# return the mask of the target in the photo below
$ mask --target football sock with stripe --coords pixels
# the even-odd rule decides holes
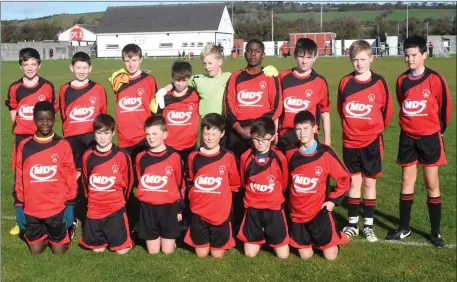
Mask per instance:
[[[360,198],[353,198],[349,197],[348,200],[348,226],[351,227],[357,228],[357,226],[359,218],[358,213],[359,215]]]
[[[400,227],[404,228],[405,229],[409,229],[410,227],[410,221],[412,206],[414,198],[414,194],[410,194],[401,194],[400,199]]]
[[[374,211],[376,204],[376,199],[364,199],[363,203],[364,219],[364,227],[368,227],[373,228],[373,217]]]
[[[441,217],[441,200],[440,196],[436,197],[427,197],[427,203],[429,214],[431,226],[432,230],[437,231],[439,231],[440,227]]]

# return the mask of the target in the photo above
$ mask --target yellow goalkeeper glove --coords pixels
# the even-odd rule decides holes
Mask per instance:
[[[277,77],[279,74],[277,70],[274,66],[268,65],[270,66],[268,66],[264,68],[263,69],[264,74],[268,77]]]

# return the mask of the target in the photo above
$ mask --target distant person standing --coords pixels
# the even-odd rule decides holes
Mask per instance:
[[[389,44],[386,43],[385,45],[386,55],[389,55]]]
[[[432,58],[433,56],[433,43],[430,41],[428,45],[429,53],[429,57]]]
[[[54,51],[52,47],[49,51],[49,57],[51,61],[53,59]]]

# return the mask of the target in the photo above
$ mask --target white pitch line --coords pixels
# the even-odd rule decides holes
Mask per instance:
[[[348,242],[353,243],[376,244],[377,243],[386,244],[403,245],[407,246],[428,247],[433,247],[433,245],[429,243],[424,242],[412,241],[395,241],[379,240],[375,242],[371,243],[365,240],[351,240]],[[2,216],[2,219],[10,220],[14,220],[17,218],[14,216]],[[454,249],[456,248],[456,245],[452,244],[446,244],[445,248],[449,248]]]

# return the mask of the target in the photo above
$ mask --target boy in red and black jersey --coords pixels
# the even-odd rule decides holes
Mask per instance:
[[[165,145],[165,142],[168,137],[167,124],[164,117],[155,115],[150,117],[145,121],[144,128],[146,136],[150,149],[142,152],[137,155],[136,164],[136,173],[139,180],[138,189],[136,196],[140,202],[139,235],[141,239],[145,240],[149,254],[156,254],[161,251],[166,254],[171,254],[175,249],[175,239],[179,237],[180,233],[180,228],[179,223],[182,219],[185,187],[183,178],[184,168],[184,164],[179,153],[172,148]]]
[[[227,148],[233,152],[238,157],[250,147],[250,129],[252,120],[261,117],[268,117],[274,119],[276,126],[282,111],[282,100],[278,78],[266,76],[261,65],[264,54],[264,44],[260,40],[252,39],[247,43],[246,48],[245,58],[248,62],[247,67],[232,74],[227,85],[224,101],[224,110],[228,124]]]
[[[126,44],[122,51],[122,55],[126,73],[121,72],[112,81],[115,90],[116,104],[116,119],[119,147],[130,155],[133,161],[138,153],[148,148],[143,129],[144,121],[151,115],[150,104],[157,90],[157,84],[156,79],[140,69],[143,58],[141,48],[135,44]],[[126,79],[126,82],[119,85],[118,80]],[[128,76],[128,79],[123,77]]]
[[[126,211],[125,207],[133,185],[134,177],[132,162],[128,154],[120,150],[112,143],[115,127],[115,121],[109,114],[100,114],[94,119],[93,124],[94,136],[96,144],[84,152],[82,159],[82,181],[88,204],[87,209],[87,217],[83,225],[82,236],[80,240],[81,245],[98,253],[105,251],[106,247],[119,254],[126,254],[133,246],[133,242],[130,237],[130,233]]]
[[[337,109],[342,122],[343,136],[343,159],[351,175],[351,187],[349,191],[348,206],[348,224],[343,230],[349,238],[359,235],[358,221],[359,217],[359,211],[362,183],[364,187],[363,196],[364,225],[363,236],[370,242],[378,241],[373,228],[373,216],[376,203],[376,179],[382,175],[382,166],[383,152],[382,133],[388,125],[393,115],[393,104],[389,89],[383,77],[370,70],[370,65],[374,58],[370,44],[364,40],[354,41],[349,49],[351,62],[355,70],[341,79],[338,92]]]
[[[397,162],[402,168],[402,187],[400,199],[400,224],[399,229],[387,236],[385,240],[398,240],[411,236],[410,222],[411,210],[414,197],[414,187],[417,175],[417,163],[423,167],[424,180],[427,190],[427,203],[431,225],[431,241],[434,246],[444,246],[445,242],[442,237],[440,229],[441,219],[441,202],[438,172],[438,167],[447,163],[444,147],[443,136],[452,114],[452,103],[449,89],[444,77],[424,65],[424,61],[427,57],[427,48],[425,39],[419,36],[414,36],[405,40],[404,47],[405,61],[410,69],[398,77],[396,86],[397,98],[400,108],[399,122],[401,129]]]
[[[179,152],[185,164],[191,151],[195,150],[196,141],[198,137],[198,127],[200,119],[199,114],[199,103],[200,99],[199,95],[195,89],[188,86],[188,82],[192,74],[192,67],[189,62],[175,61],[172,66],[172,78],[173,90],[164,95],[164,105],[159,105],[155,98],[151,104],[151,112],[160,114],[166,119],[168,131],[168,135],[165,141],[166,146],[171,147]]]
[[[249,149],[241,156],[240,167],[240,173],[242,185],[245,189],[244,204],[246,211],[237,237],[244,242],[245,255],[249,257],[253,257],[257,255],[262,245],[266,242],[274,249],[278,257],[284,259],[288,257],[289,253],[289,239],[286,219],[283,207],[284,199],[283,193],[287,187],[288,177],[287,161],[283,154],[278,150],[271,146],[276,136],[276,127],[272,119],[264,117],[253,120],[251,131],[253,148]]]
[[[25,238],[30,250],[31,254],[41,254],[49,243],[54,254],[64,254],[68,248],[71,241],[67,230],[73,222],[77,188],[73,158],[70,146],[67,141],[54,134],[53,129],[55,118],[55,109],[53,104],[47,101],[40,101],[34,105],[33,118],[37,130],[33,137],[26,138],[18,145],[15,172],[15,189],[13,194],[16,210],[16,221],[21,230],[25,230]]]
[[[188,193],[191,214],[189,221],[189,227],[185,236],[185,242],[196,249],[196,254],[200,257],[205,257],[211,252],[212,257],[219,258],[223,257],[225,251],[234,247],[235,243],[232,233],[231,217],[232,197],[232,192],[236,192],[239,190],[240,180],[236,158],[233,153],[223,148],[219,144],[221,139],[224,134],[225,122],[221,115],[214,113],[209,113],[202,119],[201,126],[203,145],[199,150],[191,153],[188,160],[189,176],[192,184]]]
[[[78,52],[73,55],[70,69],[74,75],[74,79],[70,82],[63,85],[60,89],[59,99],[60,103],[60,111],[63,128],[63,134],[72,147],[75,165],[77,170],[77,177],[79,179],[82,161],[82,155],[86,149],[90,147],[94,141],[93,132],[93,121],[95,117],[102,113],[107,113],[107,99],[105,90],[102,85],[89,80],[89,75],[92,70],[91,59],[85,52]]]
[[[334,205],[340,202],[350,186],[350,174],[343,163],[332,148],[315,140],[314,135],[317,131],[317,126],[314,115],[308,111],[301,111],[294,118],[295,130],[300,143],[300,147],[288,151],[286,155],[291,178],[289,202],[291,216],[290,235],[290,245],[298,249],[300,256],[304,259],[310,259],[313,254],[313,247],[322,250],[325,258],[329,260],[337,259],[338,252],[338,245],[347,243],[347,238],[345,234],[337,230],[332,213]],[[336,180],[336,186],[333,191],[329,193],[326,184],[328,176]]]
[[[295,51],[296,67],[292,69],[282,71],[279,76],[282,94],[284,112],[281,115],[279,123],[279,135],[278,148],[284,152],[289,149],[297,147],[299,143],[295,133],[293,121],[296,114],[301,111],[307,110],[315,115],[318,127],[322,116],[324,135],[324,143],[330,146],[331,138],[330,119],[331,103],[329,97],[328,85],[324,77],[317,73],[312,67],[317,58],[317,45],[313,40],[306,38],[301,38],[296,42]]]

